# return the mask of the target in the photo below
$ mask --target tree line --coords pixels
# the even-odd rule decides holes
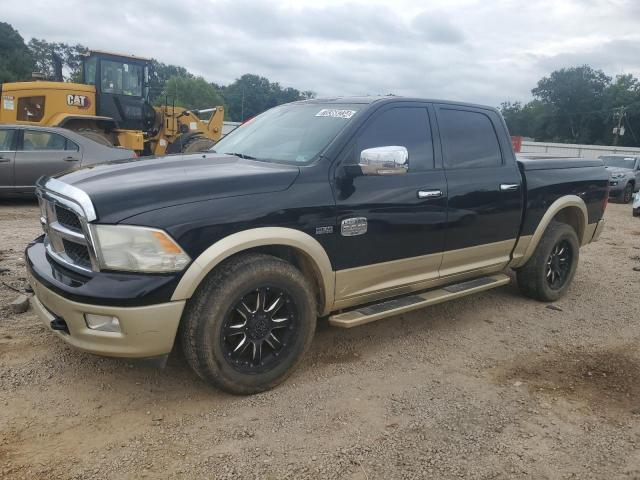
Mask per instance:
[[[603,72],[586,65],[572,68],[562,68],[539,80],[536,87],[531,90],[534,99],[524,104],[517,102],[506,102],[502,104],[501,110],[512,135],[519,135],[533,138],[538,141],[602,145],[640,146],[640,82],[631,74],[622,74],[612,78]]]
[[[617,75],[614,79],[603,71],[584,66],[559,69],[539,80],[531,92],[534,99],[528,102],[504,102],[500,108],[512,135],[519,135],[541,141],[589,144],[640,146],[640,81],[631,74]],[[247,73],[228,85],[218,85],[193,74],[183,67],[164,63],[154,59],[150,84],[150,100],[155,104],[169,103],[188,108],[204,108],[219,105],[225,105],[227,120],[242,121],[252,117],[271,107],[296,100],[315,97],[314,93],[280,85],[264,77]],[[65,81],[79,81],[81,74],[81,56],[87,49],[84,45],[59,43],[33,38],[26,43],[17,31],[8,24],[0,22],[0,83],[30,79],[33,72],[40,72],[46,79],[54,76],[54,55],[62,60]]]
[[[211,107],[221,105],[225,105],[225,119],[232,121],[244,121],[274,106],[284,103],[315,97],[314,91],[300,91],[291,87],[285,87],[262,76],[247,73],[226,86],[209,82],[202,77],[193,74],[183,67],[164,63],[152,58],[151,62],[150,93],[150,101],[157,105],[167,103],[191,109]],[[74,82],[81,80],[82,56],[88,49],[84,45],[55,42],[34,38],[25,43],[24,39],[10,24],[0,22],[0,83],[30,80],[34,72],[43,78],[50,79],[55,77],[54,57],[58,57],[62,63],[64,80]]]

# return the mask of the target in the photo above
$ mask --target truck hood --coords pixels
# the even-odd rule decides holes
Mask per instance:
[[[116,223],[134,215],[165,207],[217,198],[273,192],[288,189],[299,173],[299,168],[294,166],[247,160],[232,156],[207,152],[187,155],[175,155],[111,162],[90,166],[57,176],[57,180],[81,189],[91,198],[99,223]]]

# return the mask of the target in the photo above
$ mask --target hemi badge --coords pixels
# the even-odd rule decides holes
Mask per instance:
[[[361,235],[367,232],[368,225],[366,217],[355,217],[342,220],[341,225],[341,236],[354,236]]]

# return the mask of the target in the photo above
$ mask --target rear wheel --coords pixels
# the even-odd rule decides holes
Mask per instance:
[[[261,254],[246,254],[230,260],[205,280],[189,303],[182,321],[180,336],[186,359],[201,378],[230,393],[249,394],[267,390],[281,383],[299,363],[312,340],[316,322],[316,312],[314,294],[303,274],[290,264],[278,258]]]
[[[543,235],[533,255],[521,269],[517,270],[517,279],[520,290],[527,296],[542,301],[555,301],[565,294],[575,274],[579,258],[579,244],[577,235],[574,229],[569,225],[553,221]]]
[[[207,151],[211,149],[215,143],[214,141],[208,138],[204,137],[195,137],[190,139],[183,145],[182,149],[182,153],[194,153]]]

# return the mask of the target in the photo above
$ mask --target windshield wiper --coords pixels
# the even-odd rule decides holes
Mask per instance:
[[[223,154],[228,155],[236,156],[243,159],[257,160],[255,159],[257,158],[241,153],[236,153],[226,152]]]

